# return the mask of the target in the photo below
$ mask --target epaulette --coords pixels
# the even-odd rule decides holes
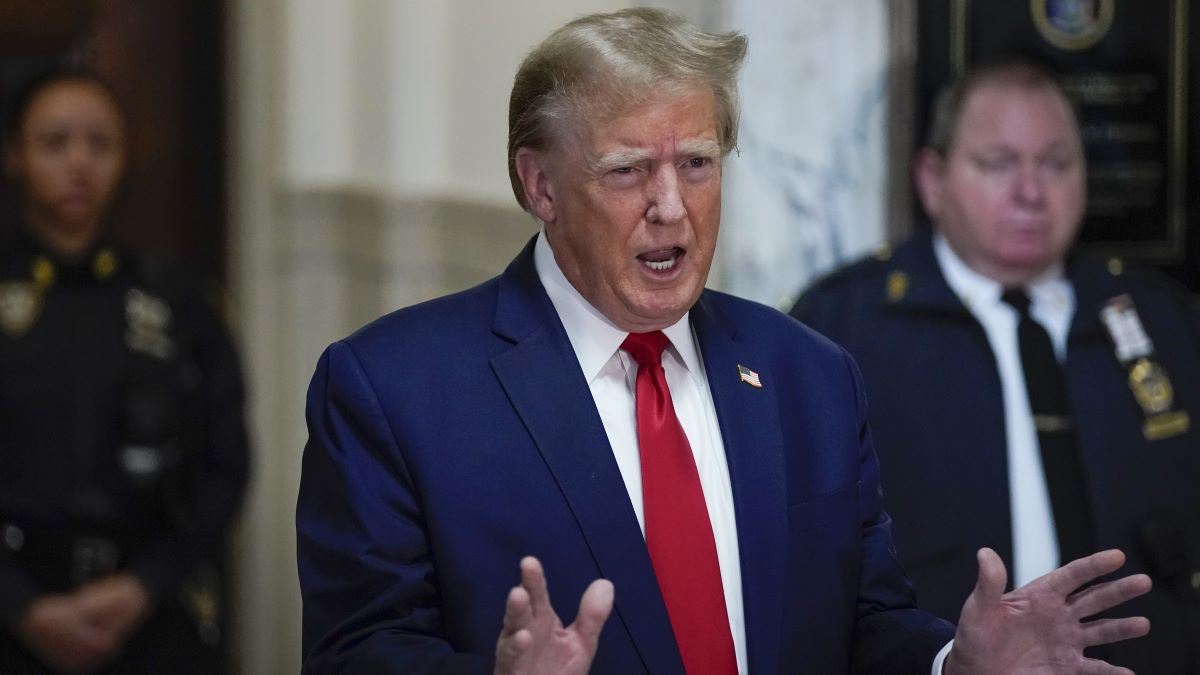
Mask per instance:
[[[892,267],[890,249],[886,249],[886,254],[882,251],[862,257],[836,268],[813,282],[810,288],[828,288],[857,283],[865,279],[881,276],[888,269]]]

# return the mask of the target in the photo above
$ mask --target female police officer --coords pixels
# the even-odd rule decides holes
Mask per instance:
[[[126,122],[112,92],[92,74],[57,71],[33,80],[20,94],[7,135],[6,163],[23,196],[23,230],[15,246],[0,256],[0,672],[219,672],[219,550],[244,488],[247,459],[240,374],[231,344],[214,313],[198,295],[106,243],[105,217],[125,170]]]

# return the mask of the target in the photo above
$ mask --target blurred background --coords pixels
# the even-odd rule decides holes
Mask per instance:
[[[227,288],[227,315],[241,351],[249,387],[254,458],[252,482],[234,549],[234,653],[240,673],[295,673],[299,667],[301,614],[295,568],[293,514],[304,440],[304,393],[318,354],[326,345],[386,311],[470,286],[499,272],[537,228],[511,197],[505,162],[507,96],[513,74],[524,53],[550,31],[579,14],[643,4],[675,9],[710,30],[736,28],[750,36],[750,55],[742,78],[743,114],[740,152],[727,163],[722,242],[710,285],[782,307],[812,278],[908,233],[914,218],[908,167],[927,92],[919,74],[952,67],[935,34],[973,3],[962,0],[670,0],[649,3],[585,0],[0,0],[0,97],[36,65],[61,59],[92,67],[114,84],[130,116],[130,169],[115,224],[117,239],[191,269]],[[1182,189],[1179,220],[1168,247],[1143,256],[1198,290],[1197,249],[1196,196]],[[1197,22],[1185,3],[1155,0],[1184,23],[1174,66],[1186,73],[1180,92],[1186,122],[1195,119],[1195,53],[1187,50]],[[0,236],[13,228],[13,196],[7,184],[0,193]],[[1194,137],[1179,151],[1195,165]]]

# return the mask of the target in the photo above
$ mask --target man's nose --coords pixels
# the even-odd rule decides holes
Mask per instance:
[[[1020,203],[1031,205],[1040,205],[1045,199],[1045,178],[1038,166],[1027,166],[1021,168],[1017,176],[1016,195]]]
[[[69,142],[66,148],[66,157],[67,165],[73,169],[80,169],[88,165],[93,159],[93,152],[86,143],[78,141]]]
[[[651,222],[664,224],[676,222],[685,217],[686,213],[680,192],[679,177],[675,166],[668,164],[659,167],[652,179],[648,184],[650,203],[646,218]]]

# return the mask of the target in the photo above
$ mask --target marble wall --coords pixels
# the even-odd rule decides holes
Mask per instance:
[[[727,161],[722,239],[715,280],[725,291],[784,307],[807,282],[839,263],[863,255],[884,242],[884,206],[887,200],[888,10],[885,0],[731,0],[730,23],[750,35],[750,51],[740,84],[743,104],[738,153]]]

